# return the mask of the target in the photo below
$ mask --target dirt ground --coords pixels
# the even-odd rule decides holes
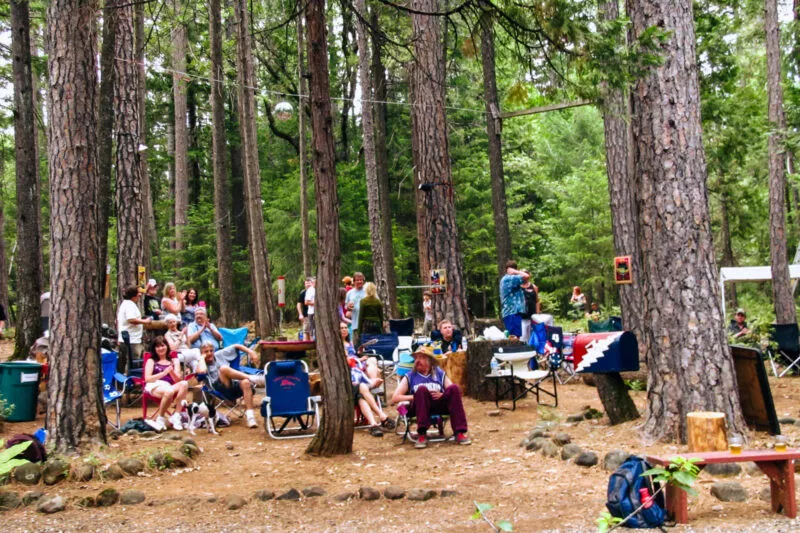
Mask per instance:
[[[192,467],[178,471],[153,472],[116,481],[64,482],[51,488],[41,485],[36,489],[75,498],[97,494],[106,487],[143,490],[147,496],[145,504],[86,510],[70,504],[64,512],[47,516],[37,513],[34,506],[2,514],[3,531],[281,531],[342,532],[491,531],[487,523],[470,519],[476,501],[495,505],[487,514],[493,520],[509,519],[516,531],[594,531],[594,521],[604,508],[608,475],[602,468],[602,455],[617,448],[637,453],[682,453],[684,446],[645,443],[638,433],[638,421],[610,428],[604,419],[561,426],[579,446],[598,453],[601,464],[588,469],[522,449],[518,444],[543,416],[532,399],[521,401],[514,412],[504,410],[493,417],[494,403],[465,400],[473,445],[467,447],[443,442],[418,451],[392,433],[376,439],[363,430],[356,431],[352,455],[330,458],[308,457],[304,452],[308,439],[276,441],[269,438],[263,427],[248,430],[240,419],[218,437],[199,430],[195,439],[203,451]],[[701,473],[698,497],[690,498],[690,528],[676,527],[677,531],[800,531],[800,522],[770,513],[768,503],[758,498],[759,492],[770,484],[765,476],[742,473],[735,480],[747,487],[747,503],[722,503],[709,494],[712,477]],[[459,494],[424,502],[377,500],[336,502],[333,496],[365,486],[381,490],[391,485],[406,489],[452,489]],[[559,388],[559,407],[554,411],[561,421],[587,405],[603,409],[595,390],[577,381]],[[167,442],[169,431],[152,442],[126,436],[93,453],[93,459],[104,465]],[[799,416],[800,378],[770,380],[779,416]],[[328,494],[299,501],[259,501],[251,498],[253,492],[264,488],[280,494],[292,488],[300,489],[320,485]],[[37,429],[44,422],[41,414],[36,422],[7,424],[0,438]],[[250,501],[240,510],[228,511],[220,499],[229,494],[241,495]],[[750,447],[765,447],[771,438],[766,433],[751,433]],[[783,426],[792,446],[800,444],[800,426]],[[139,407],[124,410],[123,421],[141,414]],[[645,392],[633,392],[635,403],[644,410]],[[23,493],[31,488],[13,484],[5,488]]]

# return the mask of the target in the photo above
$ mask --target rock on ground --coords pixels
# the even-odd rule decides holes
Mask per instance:
[[[427,489],[413,489],[408,492],[407,499],[413,501],[426,501],[431,499],[436,496],[436,491]]]
[[[542,444],[542,447],[540,448],[540,452],[544,457],[548,457],[553,458],[558,456],[560,452],[560,448],[552,441],[548,440]]]
[[[236,510],[240,509],[246,505],[247,501],[242,497],[238,495],[229,495],[225,497],[224,502],[228,510]]]
[[[584,451],[579,454],[575,460],[575,464],[580,466],[589,467],[593,466],[598,464],[598,457],[596,453],[589,451]]]
[[[27,463],[15,468],[13,476],[16,481],[25,485],[37,485],[41,478],[41,465],[36,463]]]
[[[730,502],[743,502],[747,500],[747,495],[746,491],[742,485],[736,482],[728,481],[723,482],[717,482],[712,485],[711,490],[711,494],[721,501]]]
[[[603,461],[603,466],[604,470],[611,472],[616,471],[630,454],[628,452],[621,450],[612,450],[605,455]]]
[[[260,501],[266,501],[271,500],[275,498],[275,494],[273,491],[263,490],[258,490],[254,492],[253,497]]]
[[[0,512],[12,510],[22,505],[22,500],[17,492],[13,491],[0,491]]]
[[[401,499],[406,496],[406,491],[403,489],[398,487],[394,487],[390,486],[385,489],[383,494],[386,499],[393,500]]]
[[[735,476],[741,473],[742,469],[740,465],[736,463],[715,463],[711,464],[708,464],[703,471],[715,477],[730,477]]]
[[[53,514],[64,510],[66,505],[65,499],[59,495],[54,495],[42,498],[37,505],[37,511],[46,514]]]
[[[145,496],[144,492],[137,490],[127,490],[122,493],[119,500],[120,504],[125,505],[135,505],[141,503],[145,501]]]
[[[318,497],[323,496],[327,493],[322,487],[316,486],[306,487],[306,488],[302,489],[302,492],[305,497]]]
[[[293,488],[290,489],[290,490],[282,494],[276,498],[276,500],[287,501],[300,501],[300,492]]]
[[[363,500],[369,501],[376,500],[380,498],[380,492],[373,488],[369,487],[361,487],[359,490],[359,498]]]
[[[98,507],[109,507],[115,505],[119,500],[119,493],[116,489],[112,488],[108,488],[101,491],[96,498],[96,503]]]
[[[567,460],[579,454],[583,451],[579,445],[570,443],[564,446],[561,450],[561,460]]]
[[[136,475],[140,472],[144,471],[145,467],[144,462],[136,458],[123,458],[117,462],[117,464],[121,470],[129,475]]]

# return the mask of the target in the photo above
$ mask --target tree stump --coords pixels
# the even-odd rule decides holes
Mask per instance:
[[[490,362],[496,349],[502,346],[520,345],[524,344],[517,340],[511,340],[507,339],[498,341],[478,340],[469,342],[469,356],[467,360],[466,390],[462,391],[466,395],[481,401],[494,401],[494,386],[484,377],[491,372]],[[500,397],[500,399],[510,399],[510,392]]]
[[[687,429],[688,451],[693,452],[718,451],[724,451],[728,449],[728,444],[725,423],[725,417],[724,413],[714,412],[691,412],[687,414]]]
[[[451,381],[461,389],[462,394],[466,391],[468,384],[468,351],[458,351],[456,352],[452,352],[447,355],[447,359],[444,365],[444,369]]]

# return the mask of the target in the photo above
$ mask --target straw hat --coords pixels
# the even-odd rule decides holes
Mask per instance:
[[[427,343],[419,346],[413,355],[415,359],[419,356],[427,356],[433,365],[440,365],[447,359],[438,343]]]

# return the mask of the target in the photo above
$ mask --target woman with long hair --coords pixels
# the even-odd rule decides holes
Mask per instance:
[[[152,396],[161,400],[154,419],[146,419],[145,422],[158,432],[167,429],[164,416],[171,403],[174,408],[174,413],[168,420],[175,430],[181,431],[183,427],[179,411],[188,392],[188,384],[183,378],[176,352],[170,352],[168,343],[163,336],[158,336],[152,342],[151,355],[148,359],[144,369],[145,391]]]

